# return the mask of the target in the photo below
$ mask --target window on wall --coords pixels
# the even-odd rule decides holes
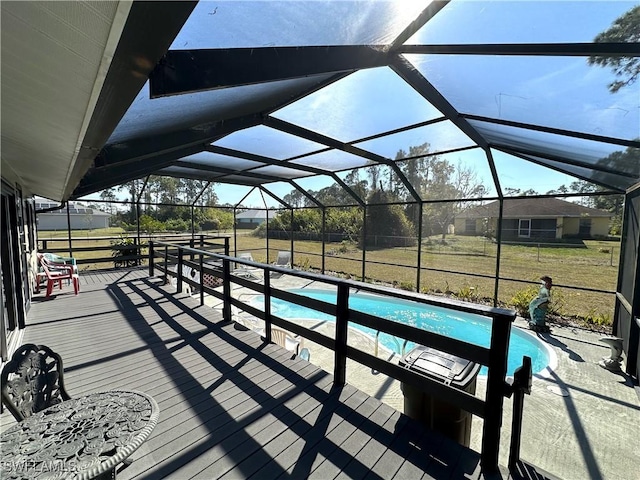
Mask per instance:
[[[476,220],[474,219],[466,219],[465,224],[465,233],[476,233]]]
[[[579,224],[579,235],[582,236],[590,236],[591,232],[591,219],[589,218],[581,218]]]
[[[518,236],[521,237],[525,238],[529,238],[531,234],[531,220],[529,219],[520,219],[519,221],[518,232]]]

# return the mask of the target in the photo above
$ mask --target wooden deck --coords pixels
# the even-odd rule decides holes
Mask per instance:
[[[188,479],[360,478],[375,479],[480,478],[479,455],[434,433],[390,407],[348,385],[342,388],[333,387],[333,376],[273,344],[265,344],[258,334],[222,321],[220,314],[183,295],[171,294],[158,278],[147,279],[145,270],[132,270],[82,276],[81,293],[76,297],[69,285],[46,302],[42,295],[34,298],[23,342],[44,343],[63,355],[66,386],[72,396],[116,388],[142,390],[155,398],[161,409],[160,421],[151,436],[135,454],[133,464],[117,473],[120,479]],[[523,478],[544,478],[527,465]],[[504,471],[493,478],[507,478]],[[4,413],[3,424],[11,422]]]

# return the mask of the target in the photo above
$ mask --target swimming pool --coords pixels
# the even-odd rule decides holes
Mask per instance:
[[[488,348],[490,343],[491,327],[491,319],[483,316],[403,300],[363,293],[351,293],[349,297],[349,308],[409,325],[469,343]],[[521,365],[523,355],[531,356],[533,373],[539,373],[549,365],[552,353],[548,347],[536,337],[517,328],[512,328],[509,349],[507,375],[512,375],[515,369]],[[272,314],[287,319],[301,318],[334,321],[333,316],[272,297],[271,306]],[[290,292],[331,303],[336,303],[336,293],[329,290],[295,289]],[[400,347],[404,341],[382,332],[379,337],[380,343],[388,349],[400,353]],[[350,322],[349,325],[373,337],[377,333],[373,329]],[[260,295],[250,303],[257,308],[263,308],[264,301]],[[408,342],[406,351],[410,350],[415,344]],[[486,376],[486,367],[482,367],[480,374]]]

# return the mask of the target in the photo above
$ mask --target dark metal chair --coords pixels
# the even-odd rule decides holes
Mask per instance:
[[[47,408],[52,405],[71,399],[65,388],[63,377],[63,366],[61,357],[45,345],[25,344],[16,350],[11,359],[2,369],[1,380],[2,384],[1,389],[2,402],[10,411],[17,421],[21,421],[33,414]]]

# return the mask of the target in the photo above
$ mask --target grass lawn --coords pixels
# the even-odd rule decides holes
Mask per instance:
[[[513,307],[513,296],[525,290],[537,287],[540,275],[550,275],[554,281],[553,295],[555,311],[564,316],[586,318],[595,326],[613,318],[614,295],[580,290],[580,288],[615,291],[620,250],[619,242],[590,240],[583,242],[582,248],[559,245],[502,245],[499,266],[501,280],[497,297],[502,305]],[[497,245],[481,237],[448,235],[442,244],[440,237],[423,240],[419,290],[423,292],[446,293],[465,300],[491,301],[494,295],[497,260]],[[365,280],[391,284],[416,291],[418,254],[417,247],[396,247],[365,251]],[[363,252],[356,245],[326,244],[325,270],[327,274],[361,279]],[[74,256],[79,259],[111,257],[110,240],[90,237],[118,237],[124,230],[116,228],[72,232]],[[231,253],[249,250],[257,262],[273,263],[279,250],[290,251],[291,241],[270,239],[268,260],[265,239],[252,236],[250,231],[238,231],[236,248],[233,235],[229,233]],[[322,243],[317,241],[295,240],[294,245],[294,263],[296,268],[318,271],[322,268]],[[68,248],[67,232],[39,232],[39,238],[56,239],[47,242],[49,248]],[[113,262],[82,264],[80,269],[113,268]],[[93,248],[102,247],[107,249],[99,251],[76,251],[84,247]]]

